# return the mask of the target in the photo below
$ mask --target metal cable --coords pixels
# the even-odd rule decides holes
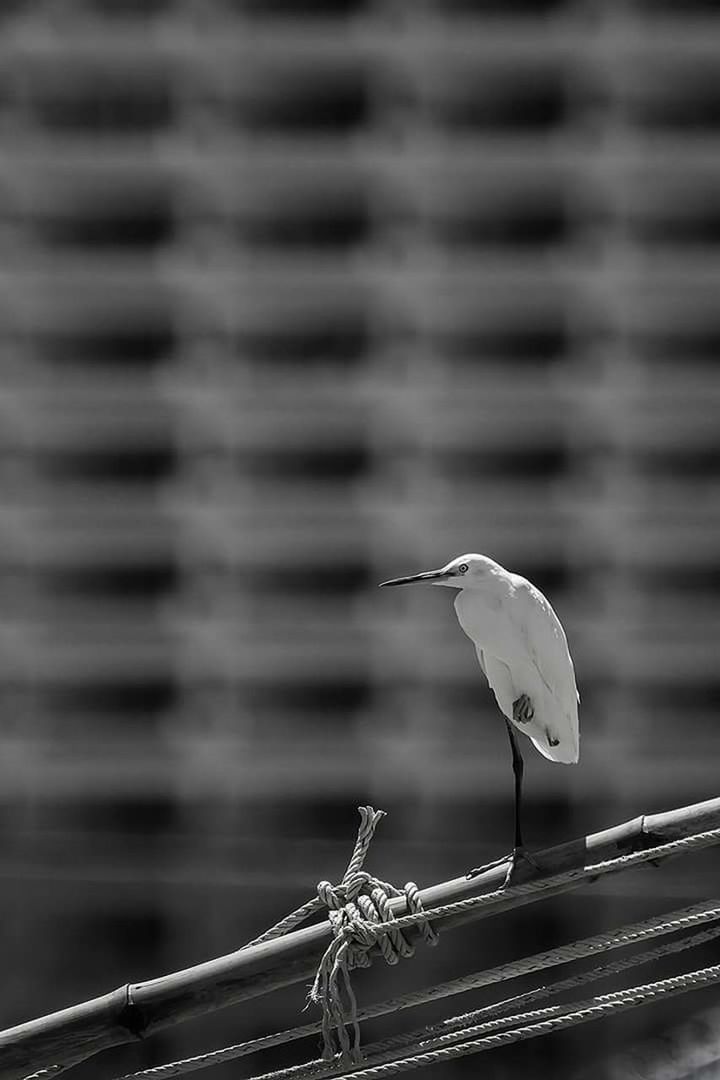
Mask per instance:
[[[368,1059],[363,1067],[346,1069],[340,1062],[330,1073],[319,1072],[316,1061],[293,1069],[293,1080],[316,1080],[321,1076],[332,1074],[339,1076],[350,1075],[356,1080],[380,1080],[414,1068],[420,1068],[551,1033],[669,997],[720,982],[720,964],[671,978],[619,991],[588,1000],[544,1009],[467,1028],[461,1033],[468,1041],[457,1043],[458,1032],[430,1041],[433,1047],[394,1061],[375,1063]],[[477,1038],[479,1034],[495,1024],[508,1025],[511,1020],[523,1025]],[[249,1080],[285,1080],[287,1069],[255,1076]],[[528,1018],[537,1021],[528,1024]]]
[[[655,937],[694,927],[720,918],[720,900],[716,899],[694,905],[663,916],[656,916],[505,964],[490,970],[476,973],[367,1007],[358,1012],[358,1020],[369,1019],[470,990],[489,986],[608,950],[628,946]],[[321,1030],[321,1022],[313,1022],[196,1056],[122,1076],[119,1080],[165,1080],[271,1047],[316,1034]],[[564,980],[557,992],[578,986],[597,978],[700,944],[701,934],[666,944],[641,957],[633,957]],[[491,1010],[539,999],[554,992],[554,987],[541,987],[517,998],[485,1007]],[[720,934],[720,927],[712,927],[704,941]],[[324,1064],[318,1059],[318,1067]]]

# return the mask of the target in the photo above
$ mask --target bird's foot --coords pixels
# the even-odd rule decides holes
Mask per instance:
[[[507,855],[482,865],[469,871],[466,875],[467,878],[470,878],[484,874],[484,873],[507,863],[512,859],[512,853],[511,855]]]
[[[512,704],[513,720],[516,724],[522,725],[530,722],[534,717],[534,707],[532,701],[529,696],[525,694],[521,694]]]
[[[528,875],[518,868],[525,862],[534,872],[539,872],[540,868],[533,856],[522,846],[518,846],[508,855],[492,861],[472,870],[467,874],[468,878],[477,876],[502,865],[509,864],[502,888],[506,888],[511,885],[517,884],[528,879]]]
[[[507,887],[524,881],[540,872],[540,867],[536,860],[527,850],[524,846],[519,846],[514,848],[510,856],[510,863],[503,887]],[[525,864],[526,871],[524,873],[519,869]],[[526,873],[529,866],[531,873]]]

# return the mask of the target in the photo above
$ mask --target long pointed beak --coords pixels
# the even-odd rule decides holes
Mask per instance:
[[[385,587],[409,584],[412,583],[437,580],[450,576],[447,570],[434,570],[433,571],[425,572],[409,576],[401,577],[380,583],[379,587]]]

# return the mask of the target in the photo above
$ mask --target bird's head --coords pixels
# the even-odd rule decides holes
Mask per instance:
[[[465,554],[455,558],[441,568],[382,582],[379,586],[384,587],[424,582],[435,585],[441,585],[456,588],[480,588],[498,567],[490,558],[480,554]]]

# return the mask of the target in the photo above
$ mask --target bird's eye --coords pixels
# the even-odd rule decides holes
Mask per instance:
[[[467,564],[464,563],[459,565],[457,569],[458,573],[463,574],[467,573],[469,568]]]

